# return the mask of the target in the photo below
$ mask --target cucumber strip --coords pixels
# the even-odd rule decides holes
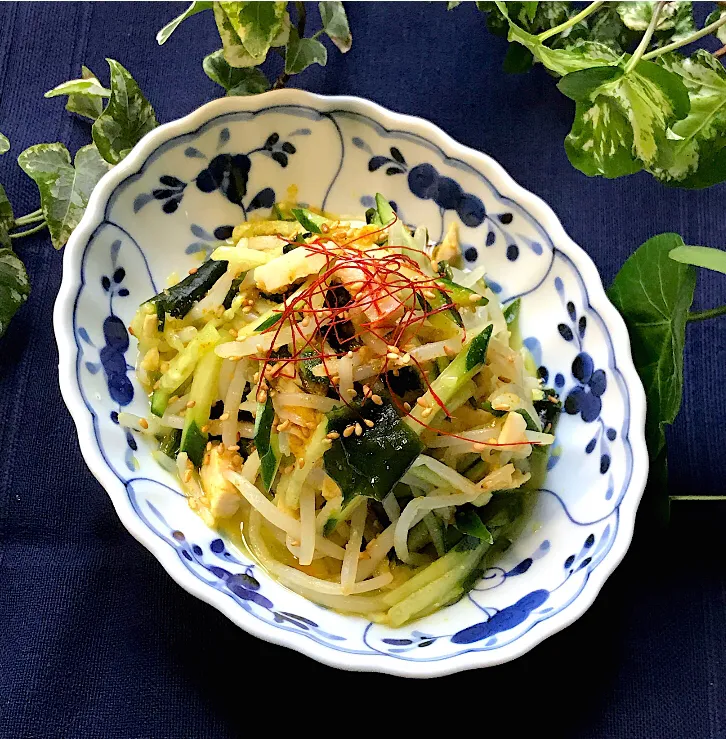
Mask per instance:
[[[195,370],[189,396],[189,403],[194,403],[193,407],[187,409],[181,438],[180,451],[187,453],[189,458],[197,468],[201,467],[204,456],[208,435],[203,429],[208,423],[212,405],[217,395],[219,371],[223,360],[213,351],[207,351],[199,361]]]
[[[151,403],[151,410],[153,414],[160,417],[164,414],[170,397],[192,373],[202,356],[221,341],[221,336],[212,322],[208,323],[189,343],[186,347],[171,360],[169,368],[160,378],[158,387],[153,393]]]
[[[329,224],[333,222],[305,208],[293,208],[291,211],[299,223],[306,231],[317,234],[322,234],[323,232],[321,226],[325,224]]]
[[[275,411],[269,394],[264,404],[258,402],[255,421],[254,438],[255,444],[260,460],[260,474],[265,490],[269,492],[279,467],[281,456],[279,450],[278,434],[273,429]]]
[[[504,309],[503,313],[510,335],[510,346],[516,350],[521,349],[523,345],[519,322],[521,302],[521,298],[517,298]]]
[[[432,512],[430,512],[423,517],[423,521],[429,533],[434,546],[438,555],[443,556],[446,550],[445,547],[443,531],[443,525],[440,519]]]
[[[284,238],[292,238],[301,232],[300,225],[294,220],[281,219],[283,220],[274,220],[248,221],[235,227],[233,235],[233,239],[236,243],[242,238],[251,238],[257,236],[280,236]]]
[[[362,496],[358,496],[338,510],[333,512],[324,525],[323,530],[323,535],[327,537],[334,532],[338,525],[340,523],[349,519],[357,507],[366,499]]]
[[[396,601],[388,613],[388,621],[392,626],[397,627],[417,616],[421,612],[441,601],[450,599],[452,591],[463,590],[463,584],[472,574],[491,545],[486,542],[476,539],[476,545],[471,549],[471,537],[466,537],[448,553],[398,588],[400,590],[424,575],[435,565],[441,562],[445,562],[445,569],[442,575],[435,579],[417,583],[409,595]],[[390,602],[396,590],[384,596],[384,602]]]
[[[468,288],[462,286],[446,278],[439,278],[435,281],[442,289],[446,295],[447,301],[461,307],[477,307],[487,305],[489,301],[487,298]]]
[[[168,457],[172,459],[175,459],[179,450],[181,439],[181,429],[173,429],[164,437],[159,446],[159,450]]]
[[[476,546],[471,548],[471,539],[465,538],[458,543],[444,556],[438,559],[417,573],[411,578],[384,596],[384,601],[390,608],[404,601],[424,588],[440,579],[463,564],[468,564],[471,559],[478,559],[488,545],[476,540]]]
[[[465,383],[477,374],[484,366],[487,351],[492,332],[493,326],[489,325],[463,347],[461,352],[457,356],[431,384],[431,389],[423,395],[423,405],[417,404],[405,420],[419,435],[425,430],[425,425],[431,425],[442,409],[434,398],[433,392],[444,405],[452,399]],[[432,413],[427,419],[422,415],[427,406],[433,409]]]
[[[167,313],[174,317],[182,318],[190,311],[194,303],[204,297],[212,287],[227,271],[228,262],[224,260],[216,261],[211,259],[206,261],[194,272],[173,286],[164,290],[151,298],[146,303],[155,303],[161,324],[163,320],[162,316]]]
[[[380,193],[376,193],[375,198],[377,212],[381,225],[386,226],[396,220],[397,216],[387,199]]]
[[[326,439],[327,429],[327,419],[324,418],[317,426],[305,450],[304,463],[302,467],[296,465],[294,470],[291,474],[286,493],[286,501],[288,506],[295,509],[299,508],[299,500],[303,485],[315,464],[322,458],[324,453],[330,446],[330,440]]]

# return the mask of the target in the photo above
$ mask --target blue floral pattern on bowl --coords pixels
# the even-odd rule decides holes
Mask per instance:
[[[518,187],[489,158],[458,146],[428,124],[396,116],[363,101],[325,99],[291,91],[248,99],[219,101],[153,135],[107,177],[70,245],[56,317],[64,395],[78,425],[83,453],[111,496],[123,520],[185,587],[212,603],[245,629],[338,666],[406,674],[437,674],[509,660],[580,615],[626,549],[645,474],[642,389],[636,382],[623,326],[606,300],[592,264],[568,238],[545,205]],[[135,346],[125,329],[138,304],[152,295],[174,269],[181,274],[230,234],[235,224],[268,211],[274,200],[289,199],[345,215],[358,215],[378,190],[390,198],[408,224],[426,225],[435,239],[456,221],[467,265],[487,264],[487,279],[504,303],[522,297],[521,324],[526,343],[545,378],[565,400],[547,478],[531,515],[539,526],[527,526],[466,598],[441,612],[398,630],[350,616],[343,616],[306,601],[270,579],[244,550],[207,528],[188,507],[173,478],[153,461],[147,441],[118,427],[119,410],[145,415],[148,401],[134,379]]]

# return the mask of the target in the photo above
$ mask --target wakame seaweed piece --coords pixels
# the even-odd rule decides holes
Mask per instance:
[[[335,316],[331,322],[321,327],[320,332],[323,339],[327,341],[335,351],[345,352],[357,346],[362,342],[356,337],[356,329],[350,320],[343,320]],[[349,292],[344,286],[337,284],[332,284],[325,294],[324,303],[325,308],[332,310],[343,309],[353,301]]]
[[[269,492],[277,472],[280,462],[278,436],[273,427],[275,413],[271,398],[268,394],[265,403],[258,402],[254,432],[254,442],[260,458],[260,474],[265,490]]]
[[[340,487],[345,503],[359,495],[382,501],[400,479],[423,450],[424,446],[414,431],[403,422],[395,408],[389,401],[384,400],[382,405],[353,403],[349,406],[335,409],[327,414],[329,432],[335,432],[339,434],[323,457],[325,471]],[[347,437],[343,435],[346,428],[359,422],[362,427],[361,435],[352,434]],[[375,425],[368,427],[364,420],[370,420]]]
[[[240,286],[244,280],[247,273],[243,271],[243,273],[234,278],[222,304],[226,311],[231,308],[232,302],[237,295],[239,291]]]
[[[174,317],[183,318],[191,309],[194,303],[204,297],[218,280],[225,274],[229,263],[223,259],[218,261],[210,259],[202,264],[194,273],[189,275],[175,285],[160,292],[145,302],[156,303],[158,316],[160,305],[164,312]]]
[[[551,388],[543,388],[544,395],[542,399],[533,402],[534,407],[539,416],[544,433],[550,433],[559,417],[562,409],[562,403],[556,391]]]
[[[466,504],[457,508],[455,515],[455,525],[458,530],[466,535],[472,536],[492,544],[493,542],[492,534],[483,523],[475,507],[470,504]]]
[[[397,376],[392,369],[386,373],[386,385],[388,389],[396,395],[402,398],[410,393],[416,393],[420,394],[424,388],[420,374],[415,368],[408,366],[404,366],[397,370]]]
[[[330,385],[330,379],[326,376],[319,376],[313,373],[314,368],[322,364],[322,360],[313,350],[307,349],[302,353],[300,361],[297,364],[297,369],[303,388],[307,393],[321,395],[326,395]]]

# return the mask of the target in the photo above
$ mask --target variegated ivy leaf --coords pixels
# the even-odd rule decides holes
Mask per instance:
[[[69,152],[62,143],[37,144],[22,152],[18,159],[19,166],[37,183],[40,193],[41,207],[49,229],[53,245],[58,249],[65,245],[73,230],[79,223],[87,205],[91,193],[98,181],[111,167],[100,155],[94,144],[85,146],[78,150],[73,165]]]
[[[10,143],[7,137],[0,132],[0,155],[6,153],[10,147]]]
[[[324,45],[315,39],[311,38],[299,38],[296,30],[292,28],[287,49],[285,63],[285,72],[289,74],[299,73],[309,66],[316,63],[325,66],[327,62],[327,51]]]
[[[726,70],[717,58],[704,50],[697,50],[689,59],[674,53],[663,55],[659,61],[666,69],[680,77],[688,92],[690,100],[690,110],[687,116],[673,124],[671,136],[665,146],[660,166],[652,168],[651,172],[659,179],[686,187],[705,187],[726,180],[726,161],[724,157],[726,142]]]
[[[327,0],[318,4],[324,31],[336,47],[343,53],[349,51],[352,45],[352,37],[343,3],[338,0]]]
[[[110,97],[111,91],[103,86],[91,70],[83,65],[81,79],[65,82],[45,93],[44,97],[48,98],[65,95],[69,96],[65,107],[69,112],[73,112],[95,121],[101,115],[104,105],[104,98]]]
[[[511,26],[509,31],[508,38],[510,42],[517,42],[528,49],[539,62],[549,70],[558,75],[563,75],[597,66],[612,65],[618,61],[619,57],[611,48],[601,43],[581,40],[566,48],[553,48],[546,46],[534,35],[528,33],[516,26]]]
[[[92,136],[100,154],[109,163],[116,164],[122,160],[142,137],[158,125],[153,108],[130,73],[119,63],[112,59],[107,59],[110,68],[111,90],[111,97],[105,109],[92,126]]]
[[[287,43],[290,29],[289,16],[286,11],[287,2],[214,2],[215,21],[223,44],[224,57],[231,66],[238,67],[256,66],[264,62],[271,46],[281,46]]]
[[[24,264],[16,254],[9,248],[0,248],[0,336],[4,335],[11,320],[17,311],[27,299],[30,292],[30,284]]]
[[[157,33],[156,38],[158,44],[163,45],[182,22],[192,16],[207,9],[212,9],[213,2],[194,0],[185,11],[167,24]]]
[[[668,129],[676,121],[686,117],[690,107],[687,90],[677,75],[651,62],[641,62],[626,73],[618,67],[612,67],[613,75],[603,82],[603,70],[591,69],[575,72],[561,80],[559,86],[562,92],[577,101],[575,120],[565,142],[566,151],[573,166],[590,176],[616,177],[635,172],[643,167],[652,168],[660,166],[660,156],[668,141]]]
[[[637,2],[617,2],[617,10],[624,24],[632,30],[645,31],[651,22],[654,10],[658,6],[658,2],[647,1]],[[663,2],[655,28],[656,31],[674,28],[677,20],[678,14],[682,13],[684,9],[692,12],[692,2],[675,2]]]
[[[261,70],[254,68],[239,68],[230,66],[224,58],[223,50],[219,49],[203,59],[203,68],[208,77],[225,89],[228,96],[243,96],[261,93],[269,89],[270,85],[269,81]]]
[[[15,223],[13,210],[10,202],[2,185],[0,185],[0,247],[11,248],[11,241],[9,235],[9,231],[14,227]]]

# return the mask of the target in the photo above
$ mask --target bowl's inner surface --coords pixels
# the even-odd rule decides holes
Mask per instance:
[[[93,420],[97,446],[141,520],[174,549],[187,571],[229,600],[225,611],[243,625],[259,621],[270,629],[290,631],[300,643],[308,638],[335,650],[415,661],[441,660],[470,650],[499,650],[565,609],[582,591],[590,574],[610,552],[618,532],[618,508],[630,482],[632,466],[628,391],[617,367],[609,332],[588,301],[587,290],[576,267],[521,203],[498,192],[494,185],[512,191],[505,178],[484,159],[449,160],[438,147],[418,134],[389,130],[365,115],[344,110],[322,113],[305,106],[275,106],[252,113],[232,113],[213,119],[196,131],[175,137],[156,150],[139,170],[118,186],[82,255],[82,280],[74,307],[74,333],[78,349],[77,382]],[[154,462],[144,441],[117,424],[119,410],[146,415],[149,403],[133,374],[137,348],[125,329],[139,304],[164,287],[171,272],[185,273],[242,219],[267,213],[274,200],[292,199],[344,215],[361,215],[378,190],[392,201],[407,224],[426,225],[435,240],[456,219],[467,265],[487,264],[487,278],[504,303],[522,295],[521,330],[547,384],[566,401],[545,483],[521,533],[465,600],[398,631],[325,610],[271,581],[239,548],[208,528],[188,507],[173,478]]]

